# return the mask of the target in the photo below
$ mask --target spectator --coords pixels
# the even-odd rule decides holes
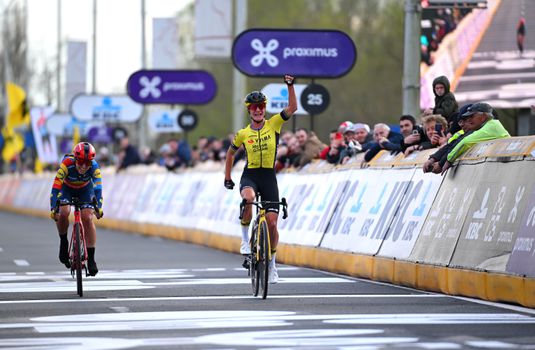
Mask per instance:
[[[424,173],[431,172],[436,173],[440,173],[442,168],[447,160],[447,155],[465,136],[469,135],[471,131],[467,129],[463,119],[458,119],[458,123],[461,129],[456,132],[453,136],[448,139],[448,143],[443,147],[439,148],[439,150],[430,156],[427,162],[424,164],[423,169]],[[467,112],[467,109],[473,104],[465,104],[459,111],[459,116]]]
[[[368,124],[362,123],[356,123],[354,128],[355,130],[355,137],[362,147],[362,151],[364,152],[368,150],[370,148],[374,141],[373,136],[370,132],[370,128]]]
[[[427,109],[424,111],[424,115],[439,114],[441,115],[449,121],[451,117],[454,113],[458,111],[458,105],[454,95],[450,90],[450,82],[446,76],[440,76],[435,78],[432,85],[435,96],[435,105],[433,109]]]
[[[428,140],[422,127],[416,124],[415,118],[411,115],[402,115],[399,120],[400,125],[400,129],[403,139],[401,142],[401,150],[406,156],[412,152],[420,149],[420,144]]]
[[[428,139],[428,141],[421,143],[419,149],[429,149],[441,146],[447,143],[448,137],[446,136],[447,124],[447,120],[440,115],[430,115],[423,118],[423,127],[426,135]]]
[[[354,124],[345,129],[344,136],[346,147],[341,151],[340,158],[340,163],[346,164],[350,158],[363,151],[362,146],[358,141],[356,137],[356,130],[357,124]]]
[[[320,153],[319,159],[326,160],[327,155],[329,152],[332,144],[338,133],[339,132],[335,129],[336,130],[331,130],[331,131],[329,135],[329,145],[324,148]]]
[[[374,126],[374,138],[375,142],[371,146],[364,156],[364,160],[368,162],[372,159],[382,150],[387,150],[393,152],[399,152],[401,149],[401,141],[403,140],[403,136],[399,133],[391,131],[389,126],[383,123],[379,123]]]
[[[177,168],[190,166],[192,158],[191,155],[191,150],[187,142],[183,140],[179,141],[175,139],[168,141],[171,150],[171,154],[172,161],[169,162],[170,170],[174,170]]]
[[[460,140],[456,146],[448,153],[447,160],[441,169],[441,173],[444,174],[449,167],[465,152],[474,145],[481,142],[497,139],[511,137],[507,131],[503,126],[500,121],[494,119],[492,107],[486,103],[480,102],[474,104],[467,109],[467,112],[460,116],[460,120],[464,123],[466,129],[472,132]]]
[[[309,163],[314,159],[318,159],[322,150],[327,146],[319,140],[316,135],[312,132],[308,133],[307,129],[301,128],[296,131],[295,135],[299,144],[301,148],[301,153],[296,166],[301,167]]]
[[[345,121],[341,123],[338,128],[338,132],[339,132],[343,135],[346,129],[347,128],[353,125],[354,124],[350,121]]]
[[[342,158],[341,156],[344,151],[346,147],[343,135],[337,131],[330,143],[329,149],[326,158],[327,162],[331,164],[337,164],[341,163]]]
[[[119,167],[118,165],[117,171],[123,170],[130,166],[142,163],[140,155],[138,151],[134,146],[130,144],[128,137],[123,137],[120,141],[120,150],[118,158]]]

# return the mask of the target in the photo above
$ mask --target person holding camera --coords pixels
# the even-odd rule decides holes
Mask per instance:
[[[401,142],[401,150],[406,156],[415,151],[420,150],[421,143],[429,141],[422,127],[416,124],[415,118],[411,115],[402,115],[399,121],[400,129],[403,139]]]
[[[448,137],[447,133],[448,123],[446,119],[440,115],[430,115],[423,118],[423,128],[429,140],[428,142],[424,142],[420,145],[420,149],[424,150],[443,146],[447,143]]]

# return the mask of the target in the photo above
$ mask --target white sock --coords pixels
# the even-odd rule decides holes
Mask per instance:
[[[249,225],[241,225],[242,233],[242,241],[248,242],[249,241],[248,234]]]
[[[272,253],[271,258],[271,262],[269,263],[273,264],[270,266],[275,266],[276,254],[277,253]]]

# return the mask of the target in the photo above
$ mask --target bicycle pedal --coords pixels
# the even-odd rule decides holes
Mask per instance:
[[[243,262],[241,266],[247,270],[251,269],[250,268],[250,261],[248,257],[246,257]]]

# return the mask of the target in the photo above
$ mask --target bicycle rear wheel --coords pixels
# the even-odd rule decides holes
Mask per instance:
[[[75,237],[75,241],[73,246],[74,248],[74,265],[76,270],[77,290],[77,294],[81,297],[83,296],[82,275],[82,252],[84,248],[81,239],[80,226],[79,222],[74,224]]]
[[[259,290],[259,275],[258,264],[259,258],[257,240],[258,242],[258,230],[253,229],[252,233],[251,242],[250,241],[251,247],[250,262],[249,269],[249,273],[251,278],[251,282],[252,286],[253,296],[258,296]],[[256,229],[256,225],[252,227]]]
[[[261,223],[259,227],[259,244],[260,248],[259,253],[259,268],[258,268],[260,276],[260,288],[262,291],[261,295],[263,299],[266,299],[268,292],[269,263],[269,235],[268,230],[267,223],[264,219]]]

